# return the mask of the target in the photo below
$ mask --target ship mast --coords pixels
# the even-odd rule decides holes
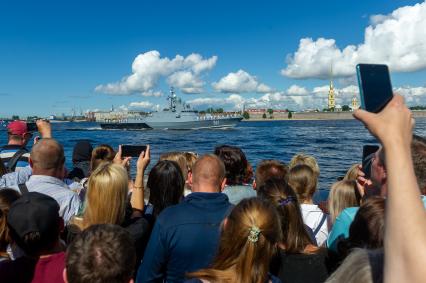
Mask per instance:
[[[170,94],[168,98],[169,100],[170,98],[170,110],[173,112],[177,111],[176,110],[176,96],[174,90],[174,89],[172,86],[170,89]]]

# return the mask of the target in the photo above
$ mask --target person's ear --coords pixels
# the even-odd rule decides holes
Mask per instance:
[[[225,188],[227,179],[225,178],[224,178],[221,184],[220,192],[221,191],[222,192]]]
[[[193,183],[193,175],[191,171],[190,172],[189,170],[188,175],[187,181],[189,186],[192,187]]]
[[[32,158],[31,160],[31,155],[29,158],[29,163],[32,170],[34,166],[33,167],[34,164]]]
[[[129,282],[130,283],[134,283],[134,279],[132,277]]]
[[[255,191],[257,187],[256,180],[253,180],[252,186]]]
[[[225,230],[228,223],[228,217],[226,217],[223,221],[223,229]]]
[[[67,276],[67,270],[65,267],[62,274],[63,278],[63,279],[65,283],[68,283]]]

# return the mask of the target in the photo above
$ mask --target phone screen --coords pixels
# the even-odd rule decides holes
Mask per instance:
[[[380,112],[393,97],[392,87],[388,68],[386,65],[370,64],[358,64],[356,68],[357,70],[358,82],[360,91],[361,103],[361,107],[367,111],[376,113]]]
[[[366,178],[369,179],[370,179],[371,173],[371,167],[374,155],[379,149],[379,146],[377,145],[365,145],[363,146],[362,163],[362,170],[364,173]]]
[[[147,146],[145,145],[122,145],[121,150],[122,148],[122,157],[139,157],[139,156],[142,151],[146,151]]]

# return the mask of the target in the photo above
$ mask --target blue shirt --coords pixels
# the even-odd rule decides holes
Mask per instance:
[[[166,208],[157,218],[143,259],[138,271],[137,278],[137,282],[172,282],[183,282],[185,279],[185,273],[208,267],[215,255],[219,240],[221,223],[230,211],[232,207],[226,195],[221,193],[191,193],[179,204]]]
[[[77,214],[80,206],[80,201],[78,195],[70,189],[64,182],[57,178],[49,176],[41,175],[32,175],[26,183],[25,183],[29,192],[37,192],[45,194],[55,199],[58,203],[60,207],[59,214],[64,220],[66,224],[70,221],[73,216]],[[18,185],[11,187],[20,192]]]
[[[232,185],[230,186],[226,186],[224,190],[223,189],[223,193],[227,195],[229,199],[229,202],[235,205],[236,205],[243,199],[247,198],[256,197],[256,192],[253,188],[252,186],[246,185]]]
[[[349,237],[349,230],[350,226],[354,219],[359,207],[351,207],[345,209],[340,213],[336,219],[331,231],[327,240],[327,246],[331,251],[337,252],[337,243],[342,239]],[[421,196],[423,203],[426,209],[426,196]]]

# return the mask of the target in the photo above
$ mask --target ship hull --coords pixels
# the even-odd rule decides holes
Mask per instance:
[[[146,124],[150,127],[154,129],[184,130],[199,129],[210,128],[222,128],[233,127],[243,119],[240,117],[233,117],[235,118],[217,119],[202,120],[186,121],[172,121],[174,122],[166,121],[152,121],[146,120]]]
[[[103,129],[125,130],[143,130],[150,129],[150,128],[146,123],[138,122],[132,122],[126,123],[122,122],[124,123],[101,123],[100,126]]]

